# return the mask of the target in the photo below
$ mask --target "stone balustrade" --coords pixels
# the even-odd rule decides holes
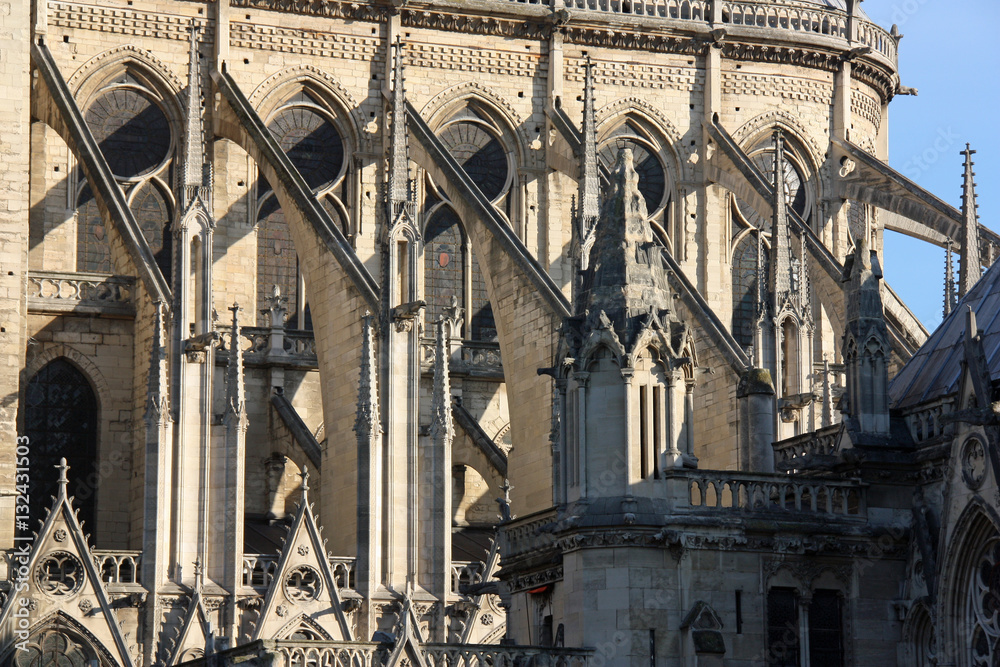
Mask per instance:
[[[453,561],[451,565],[451,592],[454,594],[461,594],[461,589],[463,585],[465,586],[482,583],[485,571],[485,564],[480,561]]]
[[[385,664],[394,647],[389,643],[330,641],[259,640],[213,654],[210,665],[221,667],[240,665],[256,660],[277,667],[379,667]],[[528,646],[502,646],[498,645],[423,643],[420,647],[427,667],[527,667],[542,665],[553,667],[587,667],[594,653],[593,649],[575,649]],[[208,666],[210,660],[202,658],[185,664]]]
[[[279,329],[280,341],[275,340],[273,329],[265,327],[241,327],[240,331],[245,363],[249,365],[263,365],[271,363],[307,368],[318,368],[313,331]],[[220,334],[216,355],[217,362],[224,364],[232,341],[231,327],[218,324],[217,329]],[[272,349],[276,341],[281,343],[279,350]]]
[[[475,341],[462,341],[460,345],[453,347],[450,369],[453,374],[458,373],[503,380],[503,367],[498,343]],[[421,368],[424,373],[431,373],[436,354],[434,338],[423,338],[421,342]]]
[[[796,460],[811,456],[832,456],[835,452],[842,426],[841,424],[835,424],[814,432],[805,434],[777,442],[772,445],[774,452],[776,469],[785,469]]]
[[[857,19],[852,26],[845,11],[792,0],[776,3],[771,0],[738,0],[721,2],[721,23],[725,25],[795,32],[805,34],[826,36],[844,41],[846,46],[869,46],[895,68],[898,63],[898,39],[879,26],[861,18]],[[565,7],[574,10],[708,23],[712,20],[712,4],[710,0],[563,0]],[[511,4],[555,6],[554,0],[505,0]]]
[[[669,499],[675,513],[684,514],[729,511],[765,515],[775,518],[797,519],[815,521],[819,516],[866,520],[867,516],[867,487],[859,481],[840,481],[785,474],[753,474],[724,471],[695,471],[672,472],[665,480]]]
[[[278,554],[244,554],[243,558],[242,579],[244,587],[261,589],[269,587],[277,572]],[[354,589],[354,570],[355,558],[349,557],[329,556],[329,560],[337,585],[341,589]]]
[[[925,403],[903,411],[903,418],[915,443],[920,444],[945,435],[946,425],[943,418],[955,410],[954,397],[949,396],[929,403]]]
[[[133,317],[135,313],[133,301],[134,278],[104,274],[68,273],[45,271],[31,271],[28,276],[27,294],[28,300],[28,307],[31,312],[53,312],[57,313],[76,312],[87,314],[114,315]]]
[[[122,551],[100,550],[94,549],[92,553],[95,565],[101,576],[102,581],[108,584],[141,585],[141,565],[142,551]]]
[[[543,648],[539,647],[429,643],[423,645],[424,653],[428,667],[524,667],[543,664],[552,667],[587,667],[592,651],[585,649]]]
[[[555,542],[554,531],[558,518],[556,510],[547,510],[519,518],[510,524],[503,527],[499,534],[501,555],[507,559],[547,548]]]

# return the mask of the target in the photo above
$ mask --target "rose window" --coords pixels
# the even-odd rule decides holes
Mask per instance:
[[[168,158],[171,143],[169,121],[161,109],[147,95],[134,89],[121,87],[106,92],[95,100],[86,112],[86,122],[94,136],[114,175],[120,178],[134,178],[152,172]]]

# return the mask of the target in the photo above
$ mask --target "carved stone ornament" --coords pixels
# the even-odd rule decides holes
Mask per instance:
[[[53,535],[56,542],[64,542],[67,538],[67,531],[61,528],[56,530]]]
[[[86,614],[90,612],[93,608],[93,604],[90,599],[84,598],[79,602],[78,606],[81,611]]]
[[[76,556],[67,552],[57,551],[48,554],[41,560],[34,573],[36,584],[43,593],[51,597],[63,598],[72,596],[79,592],[84,582],[86,576],[83,564]]]
[[[276,606],[278,607],[274,610],[279,617],[284,618],[288,613],[288,609],[284,604]]]
[[[299,555],[302,556],[307,556],[309,553],[309,547],[304,544],[299,546],[297,550]]]
[[[303,565],[292,570],[286,577],[283,584],[286,599],[294,603],[317,599],[322,591],[322,584],[320,574],[311,567]]]
[[[976,490],[983,484],[987,471],[986,451],[981,439],[973,437],[968,440],[963,447],[961,459],[963,480],[971,490]]]

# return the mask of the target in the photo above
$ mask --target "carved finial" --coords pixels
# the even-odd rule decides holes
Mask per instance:
[[[368,446],[381,435],[380,410],[377,385],[377,367],[375,351],[375,327],[374,318],[367,310],[362,319],[362,344],[358,399],[354,429],[362,446]]]
[[[964,297],[980,279],[982,274],[982,268],[979,244],[979,227],[973,167],[972,157],[976,152],[967,144],[965,150],[960,153],[965,157],[962,202],[962,248],[960,260],[959,291],[959,298]]]
[[[270,295],[264,299],[267,306],[262,312],[269,316],[270,324],[272,328],[282,327],[286,321],[288,297],[282,295],[280,288],[277,284],[273,284]]]
[[[430,431],[435,444],[449,450],[454,436],[454,429],[452,417],[452,407],[450,385],[450,336],[446,319],[442,318],[435,323],[436,344],[435,349],[435,357],[433,367],[433,382],[431,412],[432,416]]]
[[[300,476],[302,480],[301,484],[302,498],[302,502],[305,503],[306,501],[306,495],[309,489],[308,478],[309,480],[309,474],[307,465],[303,465],[302,470]]]
[[[792,269],[787,207],[787,195],[785,191],[785,144],[782,131],[778,128],[772,135],[774,150],[772,181],[774,188],[772,227],[772,254],[769,281],[772,297],[777,300],[790,293],[791,287],[790,281]]]
[[[68,478],[67,474],[69,469],[66,458],[61,457],[59,464],[54,467],[59,471],[58,485],[59,483],[59,492],[61,497],[66,497],[67,494]]]
[[[196,589],[201,589],[204,581],[204,567],[199,557],[193,563],[193,571],[195,579],[195,583]]]
[[[954,241],[949,237],[946,242],[945,251],[945,275],[943,316],[946,317],[951,313],[956,304],[956,288],[953,261]]]
[[[232,320],[231,339],[229,350],[229,360],[226,377],[226,391],[227,403],[225,420],[235,418],[244,429],[246,425],[245,392],[243,366],[243,352],[241,342],[241,331],[239,321],[239,314],[242,309],[237,302],[228,308],[233,314]]]

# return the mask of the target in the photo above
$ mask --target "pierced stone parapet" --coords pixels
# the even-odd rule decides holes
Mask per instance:
[[[451,374],[466,374],[503,380],[503,366],[498,342],[461,341],[460,346],[452,346],[452,357],[450,365]],[[435,342],[433,338],[423,338],[421,342],[421,369],[423,373],[428,374],[432,372],[436,354],[435,347]]]
[[[709,470],[707,473],[680,473],[666,480],[668,488],[673,487],[672,498],[675,510],[680,513],[736,510],[742,513],[778,516],[814,521],[817,514],[863,520],[867,520],[867,486],[857,481],[837,481],[779,474],[771,475],[752,475]]]
[[[835,424],[820,430],[773,443],[775,462],[776,468],[788,468],[790,463],[807,457],[824,456],[832,456],[835,452],[842,424]]]
[[[75,313],[107,315],[119,315],[125,317],[134,317],[135,311],[133,302],[134,278],[101,274],[31,271],[28,276],[28,312]]]
[[[270,586],[277,572],[277,566],[279,558],[278,554],[243,554],[242,584],[248,588],[265,589]],[[353,589],[355,558],[347,557],[329,556],[329,561],[338,587],[342,590]]]
[[[141,585],[141,567],[142,551],[124,551],[98,550],[94,549],[92,553],[95,565],[100,573],[103,582],[110,585]]]
[[[282,351],[276,353],[272,348],[273,329],[266,327],[240,327],[240,337],[244,352],[244,364],[249,365],[260,365],[277,364],[311,369],[318,368],[314,335],[312,331],[296,330],[285,330],[282,336]],[[220,336],[217,348],[216,361],[221,365],[225,364],[232,341],[231,326],[218,326]]]
[[[903,416],[905,422],[915,443],[920,444],[945,435],[947,425],[942,418],[955,411],[955,396],[950,396],[919,405],[904,411]]]

